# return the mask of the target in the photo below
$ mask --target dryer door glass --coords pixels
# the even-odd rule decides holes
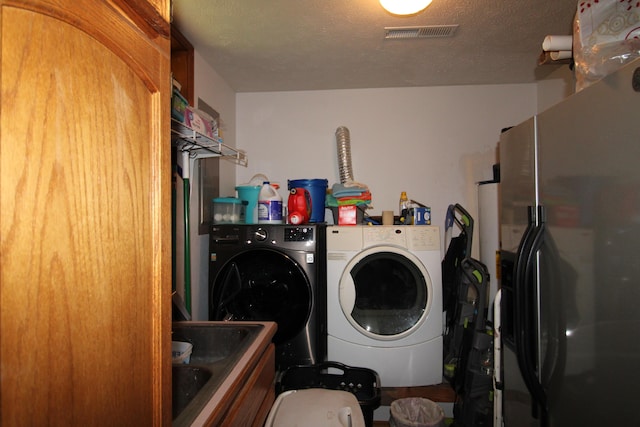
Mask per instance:
[[[311,291],[309,281],[300,266],[293,260],[282,253],[265,249],[256,249],[234,256],[222,269],[214,286],[212,300],[212,320],[264,321],[274,321],[279,325],[273,341],[276,345],[287,341],[296,336],[306,325],[311,305]]]
[[[376,252],[361,259],[350,272],[355,286],[355,303],[350,314],[353,320],[369,334],[388,336],[396,335],[407,331],[418,324],[423,318],[427,305],[427,285],[423,274],[415,264],[400,254],[389,252]]]

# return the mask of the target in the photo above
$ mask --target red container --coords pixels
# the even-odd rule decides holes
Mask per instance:
[[[357,206],[353,205],[347,205],[343,206],[338,206],[338,225],[358,225],[358,211]]]
[[[312,204],[310,192],[303,188],[292,188],[290,191],[288,201],[288,216],[287,214],[288,223],[296,225],[308,223],[310,219],[312,210]]]

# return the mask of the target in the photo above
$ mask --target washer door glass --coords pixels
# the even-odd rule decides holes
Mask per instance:
[[[388,247],[383,249],[370,248],[353,259],[346,269],[340,284],[340,300],[343,311],[350,322],[362,333],[368,336],[380,339],[395,339],[408,335],[423,322],[430,306],[429,293],[431,282],[428,274],[418,259],[410,253]]]
[[[214,286],[212,300],[212,312],[213,320],[264,321],[275,321],[279,326],[272,342],[276,344],[288,341],[299,333],[307,323],[311,305],[311,289],[306,275],[299,265],[285,254],[267,249],[256,249],[239,254],[228,261],[220,272]]]

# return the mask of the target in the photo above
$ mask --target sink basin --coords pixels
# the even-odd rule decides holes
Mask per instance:
[[[189,364],[172,364],[172,413],[174,426],[183,426],[191,425],[193,421],[208,403],[240,360],[263,330],[264,325],[257,323],[225,322],[173,322],[172,327],[172,341],[181,341],[193,343],[193,348]]]
[[[183,411],[202,388],[211,378],[213,374],[211,370],[207,368],[187,365],[182,365],[174,364],[172,367],[172,410],[173,418],[175,418]]]

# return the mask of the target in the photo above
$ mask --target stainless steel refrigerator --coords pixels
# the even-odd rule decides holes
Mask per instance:
[[[640,403],[637,398],[640,385],[640,117],[640,59],[586,88],[540,114],[504,132],[500,139],[500,165],[501,311],[503,416],[504,426],[640,426]]]

